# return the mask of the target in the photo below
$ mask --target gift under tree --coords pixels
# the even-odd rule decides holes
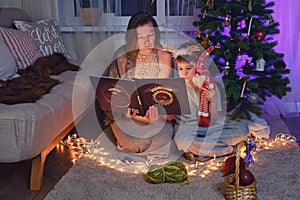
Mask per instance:
[[[272,17],[274,2],[267,2],[263,0],[199,0],[203,4],[201,13],[199,16],[199,21],[194,21],[194,26],[198,27],[197,38],[198,42],[205,48],[209,48],[209,46],[216,45],[220,47],[212,52],[212,57],[223,76],[223,82],[226,90],[227,108],[227,112],[231,113],[233,119],[242,117],[251,118],[250,112],[261,116],[261,106],[269,97],[274,95],[281,99],[284,95],[292,89],[288,86],[289,80],[285,75],[291,72],[287,69],[283,60],[284,55],[275,51],[274,48],[277,44],[273,39],[273,35],[279,33],[278,26],[280,25]],[[214,72],[210,72],[215,76]]]

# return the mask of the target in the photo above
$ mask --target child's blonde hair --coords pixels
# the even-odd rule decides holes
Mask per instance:
[[[194,42],[186,42],[181,45],[180,46],[176,52],[176,56],[175,58],[176,62],[187,62],[191,63],[195,65],[196,64],[199,57],[203,51],[198,43]]]

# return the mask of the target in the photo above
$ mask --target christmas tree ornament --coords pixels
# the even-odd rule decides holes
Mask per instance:
[[[246,83],[246,79],[243,84],[240,96],[241,99],[244,95],[244,94]],[[240,78],[241,78],[241,77],[240,76]]]
[[[212,10],[214,5],[214,0],[207,0],[206,4],[206,8],[203,14],[203,20],[205,17],[207,12],[207,8],[208,9]]]
[[[195,34],[196,34],[196,38],[197,40],[201,39],[201,31],[196,31]]]
[[[230,68],[229,63],[230,62],[226,61],[226,64],[224,68],[224,75],[228,75],[229,71]]]
[[[240,62],[242,60],[241,49],[242,48],[238,48],[238,56],[237,58]]]
[[[249,39],[250,36],[251,29],[253,18],[253,16],[251,16],[248,27],[248,32],[247,33]]]
[[[227,14],[223,23],[224,27],[228,27],[230,24],[230,16]]]
[[[203,13],[202,19],[203,18],[204,19],[206,15],[207,11],[206,8]]]
[[[247,99],[249,103],[254,104],[258,103],[259,99],[259,95],[256,93],[252,92],[248,95]]]
[[[262,30],[258,30],[254,33],[254,37],[257,41],[261,41],[262,40],[266,37],[266,33]]]
[[[223,55],[224,53],[224,56],[225,60],[228,61],[232,56],[229,49],[225,50],[227,51],[224,51]],[[228,64],[229,66],[229,63]],[[226,65],[227,65],[227,64],[226,63]]]
[[[207,8],[211,10],[213,9],[214,4],[214,0],[207,0],[206,5]]]
[[[274,64],[275,69],[285,69],[286,67],[286,63],[282,60],[278,60],[280,61],[276,61]]]
[[[240,62],[242,59],[241,50],[241,46],[242,40],[240,37],[238,40],[238,54],[237,58]]]
[[[274,19],[272,15],[269,15],[268,20],[267,20],[265,25],[268,26],[270,26],[274,24],[275,23]]]
[[[245,186],[249,185],[253,183],[255,179],[254,175],[248,170],[243,170],[241,171],[240,172],[239,176],[240,182],[240,186]]]
[[[248,9],[251,13],[253,9],[252,5],[252,2],[253,1],[249,0],[248,5]]]
[[[210,40],[209,39],[209,35],[207,34],[203,37],[202,38],[201,44],[204,49],[207,49],[209,46]]]
[[[257,60],[256,61],[256,71],[264,71],[265,65],[265,61],[262,57]]]

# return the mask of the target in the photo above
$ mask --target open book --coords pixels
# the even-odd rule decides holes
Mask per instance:
[[[133,108],[138,109],[138,115],[144,116],[149,106],[154,105],[158,107],[159,114],[190,114],[190,109],[188,101],[185,80],[182,78],[166,78],[144,79],[131,79],[115,78],[103,76],[89,76],[96,91],[96,96],[102,109],[105,110],[115,112],[126,112],[128,108]]]

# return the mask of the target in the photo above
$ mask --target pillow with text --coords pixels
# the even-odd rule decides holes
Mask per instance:
[[[47,56],[57,52],[63,53],[66,57],[70,58],[70,56],[69,56],[66,48],[61,37],[61,36],[58,25],[56,20],[52,19],[44,19],[46,20],[41,20],[34,22],[18,21],[14,21],[15,26],[20,30],[26,32],[30,33],[31,37],[32,37],[41,53],[45,56]]]

